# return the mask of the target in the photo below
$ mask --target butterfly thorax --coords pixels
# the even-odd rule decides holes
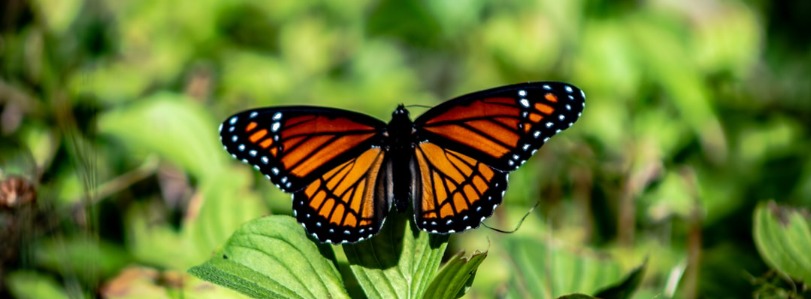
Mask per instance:
[[[392,119],[386,127],[386,130],[384,134],[385,142],[384,150],[391,152],[408,149],[413,149],[414,144],[413,123],[409,116],[409,112],[401,103],[396,110],[392,114]]]
[[[392,119],[388,124],[384,133],[385,143],[384,150],[388,153],[389,161],[387,166],[391,167],[392,179],[395,182],[407,182],[412,180],[413,176],[411,166],[415,143],[415,137],[413,123],[409,116],[408,111],[401,103],[392,114]],[[394,203],[395,209],[399,212],[406,212],[408,203],[412,202],[412,195],[411,184],[400,184],[394,183]]]

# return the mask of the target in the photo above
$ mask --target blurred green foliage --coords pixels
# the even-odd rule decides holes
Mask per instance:
[[[515,281],[535,272],[547,273],[530,283],[573,287],[553,294],[592,293],[648,260],[637,297],[696,297],[809,296],[807,276],[787,274],[769,253],[770,244],[755,244],[753,215],[760,201],[773,200],[780,206],[811,207],[811,83],[811,37],[811,6],[803,1],[714,0],[710,1],[564,1],[478,0],[278,1],[11,0],[0,3],[0,178],[4,187],[0,211],[0,297],[41,298],[235,297],[240,295],[194,278],[184,271],[209,259],[244,222],[272,213],[289,214],[291,200],[249,168],[230,160],[215,138],[218,122],[236,111],[257,106],[303,104],[351,109],[387,120],[396,104],[432,105],[459,94],[521,81],[562,80],[578,86],[587,93],[587,107],[580,122],[547,145],[521,169],[513,173],[504,204],[487,224],[510,229],[537,200],[542,202],[515,234],[503,235],[484,228],[451,237],[448,252],[487,250],[467,297],[521,296]],[[608,276],[551,284],[557,273],[613,273]],[[602,258],[577,259],[585,251]]]

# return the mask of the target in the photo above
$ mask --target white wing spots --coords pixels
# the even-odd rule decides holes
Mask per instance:
[[[465,230],[468,230],[472,228],[472,227],[468,225],[469,226],[466,226]]]
[[[530,144],[524,144],[522,147],[523,150],[525,151],[529,150],[530,146]]]
[[[557,129],[555,133],[556,134],[560,133],[561,131],[561,129]]]
[[[517,154],[513,154],[512,156],[513,160],[518,160],[520,158]]]
[[[528,108],[530,107],[530,104],[528,100],[524,98],[522,98],[521,100],[520,98],[520,103],[523,107]]]
[[[565,106],[566,110],[570,111],[571,109],[571,105],[567,104]]]
[[[561,115],[558,116],[560,117],[558,117],[560,121],[562,121],[566,118],[565,117],[562,113]]]
[[[269,158],[268,160],[267,156],[262,156],[261,159],[262,163],[265,164],[269,164]]]
[[[271,180],[271,179],[270,175],[266,175],[268,174],[264,175],[264,176],[267,180]]]
[[[223,124],[220,124],[218,128],[218,132],[222,132]]]
[[[528,94],[527,93],[525,90],[519,90],[518,92],[519,96],[524,97]]]
[[[322,225],[320,221],[318,221],[314,224],[318,227],[321,227]]]
[[[344,230],[344,234],[349,235],[352,233],[348,230]]]
[[[469,218],[466,214],[465,216],[463,216],[462,220],[465,221]]]
[[[235,127],[231,126],[233,127],[229,127],[229,132],[233,133],[235,131]]]
[[[272,119],[276,121],[281,120],[282,116],[282,113],[280,112],[278,112],[273,115]]]
[[[238,146],[238,150],[240,151],[244,151],[245,149],[245,145],[243,144],[239,144]]]
[[[545,124],[547,128],[551,128],[554,124],[552,122],[548,122]]]
[[[571,122],[570,122],[568,123],[568,127],[570,127],[574,124]]]
[[[259,113],[255,111],[253,112],[249,115],[249,119],[250,117],[251,119],[256,117],[258,114]]]
[[[278,175],[280,171],[279,170],[277,167],[273,167],[272,166],[271,171],[274,175]]]
[[[249,161],[246,159],[242,159],[241,162],[245,164],[249,164]]]
[[[544,144],[545,143],[550,139],[549,137],[545,137],[543,140]]]
[[[452,222],[452,219],[448,219],[446,222],[446,225],[448,225],[452,224],[453,220]]]
[[[280,180],[283,184],[287,182],[288,178],[285,176],[283,176]]]
[[[580,90],[581,96],[581,97],[585,99],[586,97],[586,96],[583,90]]]
[[[260,170],[260,167],[259,166],[254,164],[253,167],[255,170]]]
[[[546,84],[544,84],[543,87],[543,89],[547,90],[551,90],[552,89],[550,85]]]
[[[537,139],[538,138],[541,136],[541,132],[540,131],[536,131],[533,133],[533,137]]]
[[[291,188],[292,184],[292,182],[287,182],[285,185],[286,188]]]
[[[236,135],[232,135],[231,141],[233,142],[237,142],[238,138],[238,136]]]
[[[535,149],[531,151],[531,155],[534,155],[537,151],[537,149]]]
[[[480,223],[484,221],[486,218],[487,217],[483,216],[480,218],[480,222],[479,220]]]
[[[233,126],[234,125],[235,125],[238,119],[238,118],[239,117],[235,116],[233,117],[229,120],[229,124]]]
[[[274,122],[271,127],[271,131],[274,132],[278,132],[278,131],[280,128],[281,124],[278,122]]]
[[[250,150],[249,153],[250,156],[255,157],[256,157],[257,153],[257,151],[255,150]]]
[[[567,93],[572,93],[573,91],[572,87],[567,85],[566,87],[565,85],[565,89]]]
[[[514,166],[514,161],[512,160],[508,160],[508,162],[507,162],[509,166]]]

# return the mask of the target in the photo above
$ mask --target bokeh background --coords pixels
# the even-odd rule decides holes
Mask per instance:
[[[356,110],[387,121],[397,104],[431,106],[461,94],[515,82],[552,80],[570,82],[587,92],[587,108],[577,125],[551,140],[532,160],[511,175],[505,202],[487,224],[511,230],[538,200],[540,204],[514,234],[501,234],[485,228],[451,237],[450,252],[490,251],[467,296],[471,298],[522,297],[524,288],[551,280],[586,281],[589,274],[611,282],[647,260],[647,268],[636,298],[739,298],[798,295],[805,291],[766,264],[753,241],[753,214],[758,203],[772,200],[785,206],[811,207],[811,35],[811,2],[782,0],[504,1],[466,0],[253,1],[177,0],[4,0],[0,6],[0,169],[5,195],[0,215],[0,297],[35,298],[236,298],[240,295],[193,278],[185,270],[206,260],[243,222],[270,214],[290,214],[290,199],[249,167],[231,160],[217,140],[218,122],[241,109],[273,105],[318,105]],[[590,286],[574,285],[550,293],[588,292]],[[412,116],[426,109],[414,106]]]

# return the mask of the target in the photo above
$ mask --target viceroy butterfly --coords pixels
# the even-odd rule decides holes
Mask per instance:
[[[270,107],[247,110],[228,117],[220,126],[220,138],[225,148],[234,158],[251,165],[282,190],[292,194],[294,216],[316,240],[328,243],[353,243],[372,237],[379,231],[393,206],[397,212],[406,212],[410,202],[413,206],[415,224],[422,230],[440,234],[455,233],[478,227],[500,205],[507,186],[508,173],[516,169],[535,153],[550,137],[571,126],[580,116],[585,106],[585,94],[575,86],[556,82],[535,82],[498,87],[461,96],[430,109],[413,121],[402,104],[394,111],[388,124],[367,115],[340,109],[306,106]]]

